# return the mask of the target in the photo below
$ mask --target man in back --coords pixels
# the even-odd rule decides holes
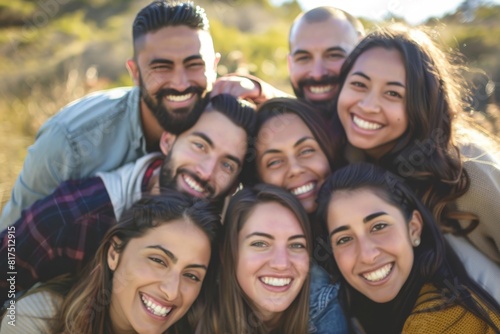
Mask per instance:
[[[303,99],[319,107],[330,107],[338,95],[340,70],[345,59],[355,47],[364,35],[364,28],[360,21],[348,13],[337,8],[325,6],[314,8],[304,13],[299,14],[291,26],[289,37],[289,46],[288,65],[291,84],[297,98]]]

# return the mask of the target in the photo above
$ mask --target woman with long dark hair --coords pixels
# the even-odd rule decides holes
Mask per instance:
[[[50,333],[120,333],[124,332],[151,333],[187,333],[195,323],[198,309],[206,302],[208,291],[204,286],[211,283],[213,276],[210,265],[210,259],[215,246],[216,234],[220,225],[220,217],[213,205],[173,191],[156,196],[147,196],[134,204],[106,234],[93,260],[74,285],[68,280],[57,280],[43,284],[16,303],[17,320],[16,327],[9,326],[7,315],[2,322],[2,332]]]
[[[500,333],[500,305],[468,276],[461,262],[446,242],[432,214],[402,179],[380,167],[365,163],[349,165],[335,172],[325,183],[320,194],[318,216],[327,227],[336,267],[335,271],[342,276],[339,298],[348,317],[356,319],[366,333]]]

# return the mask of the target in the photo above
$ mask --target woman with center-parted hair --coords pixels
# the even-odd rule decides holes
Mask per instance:
[[[221,247],[221,263],[217,299],[208,304],[196,333],[279,333],[302,334],[308,332],[309,290],[309,261],[311,254],[312,241],[307,214],[293,195],[282,189],[268,184],[259,184],[251,188],[244,188],[236,193],[230,200],[224,220]]]
[[[309,333],[345,333],[347,329],[346,321],[337,300],[338,285],[321,267],[327,268],[332,260],[326,237],[326,231],[322,225],[317,222],[314,216],[317,206],[316,200],[321,186],[332,171],[345,163],[337,152],[341,151],[335,146],[337,141],[329,130],[328,123],[314,107],[300,100],[289,98],[276,98],[267,101],[259,107],[257,115],[257,135],[254,145],[255,160],[251,167],[255,168],[255,174],[259,182],[271,184],[283,188],[295,197],[304,208],[309,217],[313,238],[313,260],[311,266]]]
[[[491,296],[469,277],[462,263],[444,238],[432,214],[402,179],[380,167],[364,163],[350,165],[335,172],[328,178],[320,192],[319,200],[318,217],[327,227],[336,265],[335,272],[342,275],[339,298],[347,317],[356,319],[366,333],[500,333],[500,306]]]
[[[8,317],[3,317],[1,333],[121,333],[126,332],[149,333],[188,333],[199,315],[196,309],[208,299],[209,290],[204,287],[211,283],[213,277],[210,260],[215,251],[216,234],[220,226],[220,216],[212,204],[173,191],[160,195],[148,196],[135,203],[109,231],[104,238],[93,260],[77,281],[59,278],[43,284],[16,302],[16,327],[10,326]]]

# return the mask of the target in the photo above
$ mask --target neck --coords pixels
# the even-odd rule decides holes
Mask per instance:
[[[148,152],[159,151],[159,142],[162,134],[164,130],[158,122],[154,115],[141,98],[140,107],[141,119],[142,127],[146,141],[146,147]]]

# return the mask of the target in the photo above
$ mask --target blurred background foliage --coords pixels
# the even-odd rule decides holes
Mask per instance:
[[[124,0],[0,0],[0,134],[2,145],[0,156],[0,208],[9,197],[12,185],[20,170],[27,150],[41,124],[64,105],[92,91],[132,84],[125,67],[125,62],[132,54],[131,27],[136,12],[151,1]],[[300,5],[294,0],[286,2],[277,8],[267,0],[230,0],[220,1],[200,0],[194,2],[207,10],[216,49],[222,56],[218,71],[220,75],[233,72],[253,74],[290,93],[287,71],[288,33],[291,22],[301,11]],[[490,131],[500,133],[498,122],[499,113],[497,104],[500,99],[500,6],[478,1],[472,9],[465,0],[455,12],[439,18],[431,18],[424,24],[438,33],[442,42],[451,50],[459,50],[472,68],[466,78],[475,85],[470,115]],[[361,18],[367,29],[385,22],[376,22]],[[403,21],[397,17],[387,17],[385,21]]]

